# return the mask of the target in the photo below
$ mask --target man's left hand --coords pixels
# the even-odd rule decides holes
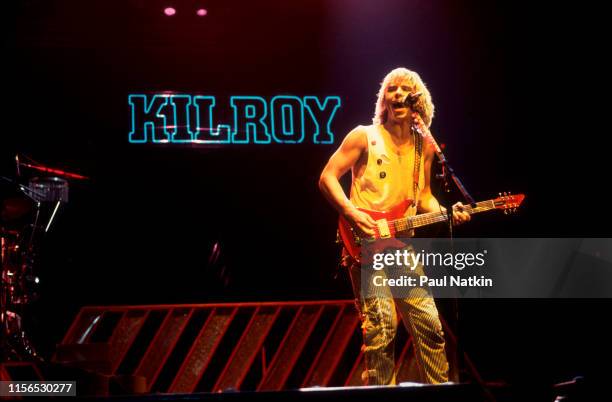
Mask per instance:
[[[467,212],[465,212],[465,210],[466,206],[460,202],[457,202],[457,203],[453,205],[453,224],[455,225],[459,225],[468,221],[471,219],[471,215]]]

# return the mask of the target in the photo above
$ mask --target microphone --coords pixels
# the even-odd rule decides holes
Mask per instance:
[[[409,107],[412,108],[416,103],[422,94],[422,92],[418,92],[414,93],[411,93],[407,95],[403,102],[404,105]]]

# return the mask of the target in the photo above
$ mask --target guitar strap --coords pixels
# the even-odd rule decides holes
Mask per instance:
[[[415,153],[413,173],[413,198],[414,206],[418,204],[417,195],[419,189],[419,185],[420,169],[423,147],[423,138],[412,126],[412,132],[414,136],[415,141]]]

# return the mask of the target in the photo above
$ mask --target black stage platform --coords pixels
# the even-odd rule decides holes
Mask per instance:
[[[513,387],[499,384],[488,384],[486,390],[475,384],[443,384],[439,385],[375,386],[324,388],[314,388],[269,392],[237,392],[174,394],[160,394],[115,396],[86,398],[87,400],[102,401],[219,401],[240,402],[244,401],[303,402],[317,401],[321,402],[342,400],[351,401],[362,401],[409,402],[414,401],[433,402],[442,401],[451,402],[468,401],[472,402],[485,401],[543,401],[552,402],[556,400],[568,402],[594,400],[588,396],[587,392],[574,386],[569,389],[559,390],[554,387],[538,386]]]

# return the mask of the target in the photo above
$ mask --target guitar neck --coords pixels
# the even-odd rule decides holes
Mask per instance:
[[[401,231],[408,230],[433,224],[447,220],[447,214],[444,212],[431,212],[401,219],[402,220],[395,221],[396,228]],[[495,209],[495,205],[494,200],[488,200],[486,201],[477,202],[474,207],[468,205],[464,207],[463,211],[469,213],[470,215]]]

